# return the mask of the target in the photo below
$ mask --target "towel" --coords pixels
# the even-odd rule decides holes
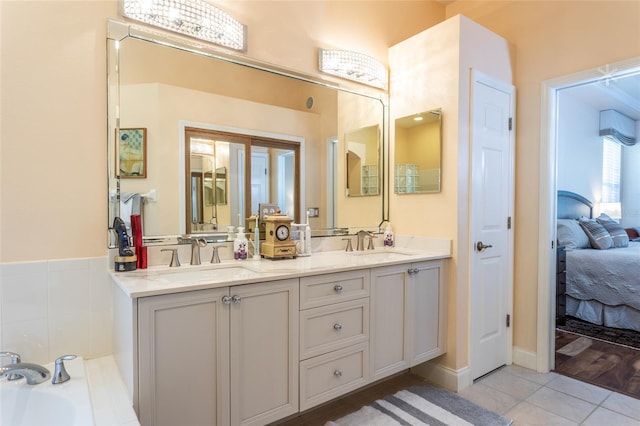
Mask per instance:
[[[129,235],[131,235],[131,215],[142,215],[142,201],[143,199],[139,193],[121,193],[120,204],[120,216],[125,223],[126,228]]]

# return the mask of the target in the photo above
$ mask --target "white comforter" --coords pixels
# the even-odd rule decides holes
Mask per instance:
[[[582,249],[567,251],[566,256],[567,285],[566,294],[581,300],[596,300],[607,305],[617,306],[622,305],[627,305],[640,310],[640,242],[631,242],[629,247],[604,250],[588,249]]]

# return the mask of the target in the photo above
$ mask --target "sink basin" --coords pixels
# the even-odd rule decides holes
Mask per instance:
[[[367,251],[352,252],[352,256],[355,258],[363,258],[363,259],[380,261],[383,260],[395,260],[402,259],[413,254],[409,253],[395,250],[369,250]]]
[[[180,282],[190,281],[195,282],[208,281],[215,282],[256,277],[260,274],[244,265],[232,264],[222,264],[218,265],[214,265],[198,268],[184,268],[186,269],[177,268],[155,272],[147,276],[149,280]]]

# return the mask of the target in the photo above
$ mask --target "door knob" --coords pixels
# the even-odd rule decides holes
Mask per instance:
[[[493,246],[491,245],[484,245],[482,241],[478,241],[475,247],[477,252],[481,252],[485,250],[486,248],[490,248]]]

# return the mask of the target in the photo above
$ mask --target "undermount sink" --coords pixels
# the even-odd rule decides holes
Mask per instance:
[[[401,259],[407,256],[411,256],[413,254],[411,253],[395,250],[382,249],[384,250],[376,250],[356,251],[352,253],[352,256],[357,257],[361,257],[369,259],[374,258],[378,260],[390,260]]]
[[[154,272],[153,274],[149,274],[147,278],[153,280],[167,280],[179,282],[182,281],[192,281],[213,280],[217,281],[235,279],[251,278],[259,275],[259,272],[252,270],[245,265],[233,264],[216,264],[202,267],[176,268]]]

